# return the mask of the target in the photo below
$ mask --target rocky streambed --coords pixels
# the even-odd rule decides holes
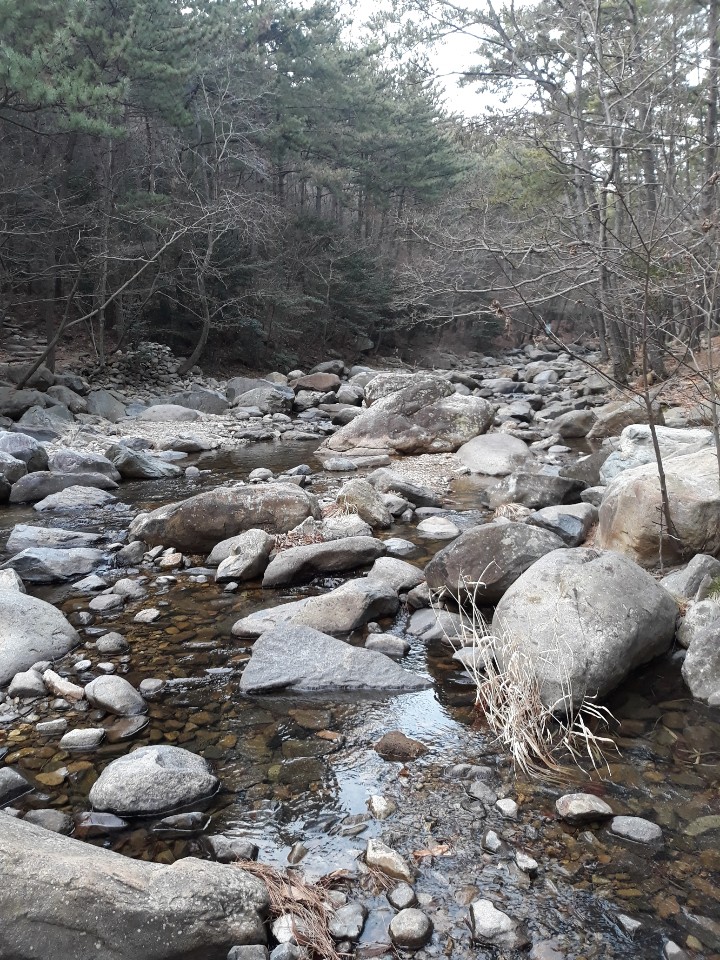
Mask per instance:
[[[571,556],[592,532],[603,497],[601,464],[625,459],[623,474],[641,469],[647,445],[611,442],[593,458],[584,436],[611,414],[602,389],[568,358],[520,356],[497,368],[438,378],[461,389],[423,397],[419,409],[441,406],[413,424],[415,397],[380,406],[373,423],[345,434],[322,415],[323,428],[298,439],[297,411],[255,413],[255,442],[228,433],[228,412],[157,430],[119,419],[112,442],[144,434],[147,473],[157,468],[156,454],[198,444],[167,477],[125,478],[102,506],[76,492],[40,511],[18,497],[3,510],[5,629],[0,667],[9,662],[8,629],[18,609],[16,574],[76,632],[65,655],[31,657],[7,674],[0,712],[0,792],[6,818],[0,831],[0,921],[7,959],[44,955],[122,957],[225,957],[263,957],[265,889],[224,862],[247,857],[315,879],[334,874],[332,933],[340,951],[375,958],[412,950],[419,957],[645,958],[719,955],[720,723],[716,707],[691,696],[681,674],[682,648],[674,646],[676,597],[688,608],[684,632],[699,634],[713,624],[712,560],[700,560],[667,591],[631,560],[635,597],[590,602],[589,620],[604,626],[629,619],[656,656],[637,654],[636,636],[613,654],[613,688],[604,698],[615,717],[607,770],[589,776],[568,765],[548,780],[524,779],[475,707],[475,684],[463,667],[458,609],[449,595],[439,623],[424,582],[452,587],[458,563],[470,578],[485,572],[487,613],[548,556]],[[70,432],[40,443],[53,456],[61,446],[98,457],[109,428],[82,419]],[[268,942],[275,958],[302,956],[303,932],[276,921]],[[121,892],[106,850],[155,865],[152,875],[130,872]],[[408,385],[394,374],[359,388],[372,413],[376,391],[396,394]],[[553,403],[578,407],[562,411],[570,437],[553,432]],[[529,628],[567,616],[559,600]],[[686,422],[664,435],[675,445],[692,433]],[[129,454],[119,450],[109,464],[128,473]],[[458,397],[476,397],[464,426]],[[177,501],[192,503],[173,514],[152,512]],[[110,903],[126,923],[106,923]],[[634,409],[610,429],[632,427]],[[10,429],[8,445],[29,434]],[[447,417],[457,434],[448,444]]]

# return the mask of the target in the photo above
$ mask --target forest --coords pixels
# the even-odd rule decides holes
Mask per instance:
[[[63,338],[83,335],[100,367],[111,352],[143,339],[166,342],[183,358],[186,372],[202,359],[291,365],[309,351],[401,348],[433,330],[473,347],[502,332],[517,341],[539,332],[557,339],[594,336],[620,383],[639,361],[662,377],[668,356],[692,356],[702,332],[716,326],[718,274],[718,0],[546,0],[528,5],[397,0],[371,8],[320,1],[298,5],[267,0],[0,0],[0,320],[19,318],[45,332],[48,357]],[[476,117],[454,113],[433,67],[433,52],[455,34],[466,34],[476,47],[473,63],[457,66],[478,100]]]

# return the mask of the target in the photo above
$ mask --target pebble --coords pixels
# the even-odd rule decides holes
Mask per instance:
[[[143,623],[154,623],[161,615],[161,611],[156,608],[148,608],[138,612],[134,618],[134,622]]]
[[[665,960],[690,960],[690,956],[686,951],[673,941],[667,941],[664,946],[663,953]]]
[[[504,844],[502,840],[494,830],[488,830],[483,834],[482,841],[482,845],[485,850],[492,853],[499,853],[503,850]]]
[[[479,899],[470,905],[470,920],[473,939],[477,942],[490,944],[511,949],[518,949],[527,943],[527,938],[519,927],[518,922],[500,910],[489,899]]]
[[[610,830],[616,835],[635,842],[647,844],[662,841],[663,837],[662,829],[656,824],[642,818],[630,816],[615,816],[611,822]]]
[[[518,868],[530,876],[536,875],[539,868],[538,862],[533,858],[523,852],[518,850],[515,855],[515,862]]]
[[[67,719],[62,718],[61,718],[40,722],[36,724],[36,728],[37,732],[45,736],[55,735],[64,733],[68,725]]]
[[[96,643],[97,652],[103,655],[122,653],[129,649],[129,645],[122,635],[115,632],[111,632],[99,638]]]
[[[378,820],[385,820],[397,810],[397,804],[391,799],[381,795],[372,795],[369,799],[367,804],[369,811],[374,818]]]
[[[92,662],[87,659],[83,659],[78,661],[74,665],[74,670],[79,673],[84,672],[88,670],[92,667]]]
[[[583,824],[602,819],[606,819],[613,816],[613,810],[604,800],[592,794],[582,793],[575,793],[562,796],[555,802],[556,810],[560,818],[572,824]]]
[[[122,597],[112,593],[103,595],[93,598],[88,605],[91,611],[103,613],[122,608],[125,602]]]
[[[433,926],[429,917],[422,911],[416,908],[408,908],[400,911],[391,921],[389,930],[393,943],[400,948],[413,949],[418,949],[426,944],[432,936]]]
[[[101,662],[97,664],[97,670],[105,674],[111,674],[115,672],[116,668],[114,664],[110,662]]]
[[[368,913],[367,909],[363,904],[356,902],[351,902],[339,908],[329,921],[328,929],[331,936],[337,941],[342,940],[357,941],[360,937]]]
[[[165,685],[165,681],[155,678],[146,678],[141,681],[138,688],[139,692],[143,698],[150,698],[159,694],[163,689]]]
[[[503,798],[496,801],[496,806],[505,818],[512,819],[516,819],[519,809],[518,804],[510,798]]]
[[[618,923],[627,934],[632,937],[641,929],[643,925],[642,922],[625,914],[618,914],[616,918]]]
[[[467,788],[468,794],[473,798],[488,806],[494,805],[497,801],[497,794],[487,784],[479,780],[470,783]]]
[[[389,902],[396,910],[403,910],[415,905],[417,901],[417,897],[413,888],[409,883],[401,883],[386,893]]]
[[[368,866],[374,868],[391,877],[408,882],[412,881],[414,877],[413,871],[402,856],[382,842],[375,839],[369,839],[367,845],[365,859]]]
[[[71,730],[64,734],[59,743],[59,748],[63,750],[76,751],[91,751],[96,749],[105,737],[105,732],[103,728],[87,728]]]

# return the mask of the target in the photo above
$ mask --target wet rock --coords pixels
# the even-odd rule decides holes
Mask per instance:
[[[539,559],[563,546],[563,541],[553,533],[522,523],[510,523],[501,524],[493,523],[471,529],[435,555],[425,569],[425,575],[430,589],[444,589],[453,596],[464,599],[473,594],[480,604],[496,604],[522,574]]]
[[[376,651],[395,658],[403,657],[410,651],[410,644],[403,638],[392,634],[382,633],[377,634],[371,634],[366,640],[365,645],[366,649]]]
[[[257,845],[250,840],[240,837],[233,837],[220,834],[206,839],[215,859],[221,863],[231,863],[240,860],[256,860],[259,852]]]
[[[483,849],[494,854],[500,854],[506,852],[506,846],[502,840],[494,830],[486,830],[483,834],[481,842]]]
[[[478,801],[488,808],[494,806],[497,801],[497,793],[483,780],[478,779],[469,783],[467,787],[467,792],[469,796]]]
[[[562,819],[574,825],[579,825],[609,818],[614,815],[611,806],[600,798],[592,794],[582,793],[574,793],[561,796],[556,802],[555,806],[558,816]]]
[[[368,481],[381,493],[393,493],[401,496],[416,506],[421,507],[438,507],[442,504],[440,497],[429,487],[415,483],[389,469],[380,468],[373,471],[368,477]]]
[[[41,513],[53,511],[84,511],[103,507],[117,500],[109,491],[88,487],[74,485],[63,490],[58,493],[47,496],[32,507],[35,511]]]
[[[80,643],[80,638],[59,610],[44,601],[13,590],[0,590],[0,622],[4,625],[0,635],[0,688],[8,684],[15,674],[31,667],[38,661],[59,659]]]
[[[43,672],[43,680],[46,687],[50,692],[71,702],[78,702],[83,700],[85,695],[84,688],[62,677],[53,670],[48,669]]]
[[[663,837],[662,829],[656,824],[643,818],[631,816],[615,816],[610,823],[610,831],[616,835],[635,842],[645,844],[653,844],[662,841]]]
[[[241,678],[240,689],[246,693],[259,693],[281,690],[298,692],[324,690],[393,690],[401,692],[422,689],[429,685],[424,679],[404,669],[384,655],[355,647],[308,627],[289,625],[281,625],[264,633],[255,643],[251,658]]]
[[[720,922],[709,917],[692,913],[686,909],[683,909],[679,918],[682,926],[686,929],[704,945],[713,950],[720,951]]]
[[[539,867],[538,863],[535,859],[521,851],[516,851],[515,856],[515,863],[520,870],[532,877],[536,876]]]
[[[50,809],[39,809],[30,811],[24,815],[24,822],[32,824],[43,829],[51,831],[63,835],[68,836],[74,831],[74,821],[67,815],[58,810]]]
[[[104,655],[108,655],[124,653],[129,649],[129,645],[120,633],[111,632],[99,638],[96,643],[96,649],[99,654]]]
[[[538,677],[543,703],[557,709],[570,698],[577,704],[587,694],[602,697],[617,686],[632,670],[665,652],[673,641],[677,611],[675,601],[653,578],[630,560],[613,552],[584,548],[555,550],[536,562],[508,590],[498,604],[492,623],[493,635],[503,639],[497,650],[501,666],[508,650],[516,651],[528,658]]]
[[[119,676],[100,676],[85,686],[85,695],[89,702],[94,706],[116,715],[127,717],[147,713],[147,705],[142,697],[128,681]]]
[[[255,529],[247,531],[232,539],[232,546],[230,555],[223,559],[219,564],[215,579],[219,583],[226,583],[232,581],[240,582],[258,577],[265,571],[271,553],[275,544],[275,537],[262,530]]]
[[[414,872],[402,856],[382,842],[375,839],[369,839],[367,845],[365,859],[368,866],[378,870],[387,876],[410,883],[414,880]]]
[[[17,697],[23,699],[29,699],[42,697],[46,696],[47,692],[41,676],[38,671],[32,669],[27,671],[15,674],[9,686],[8,693],[10,697]]]
[[[417,533],[427,539],[447,540],[456,538],[460,534],[460,530],[452,521],[445,517],[435,516],[424,518],[417,526]]]
[[[156,696],[165,688],[165,681],[154,678],[146,678],[139,684],[139,692],[143,698],[151,698]]]
[[[232,947],[227,956],[227,960],[268,960],[269,954],[266,947],[259,945],[249,945],[243,946],[237,945]]]
[[[302,582],[319,573],[339,572],[356,569],[372,562],[384,553],[384,547],[381,541],[370,537],[349,537],[325,543],[316,543],[290,548],[281,552],[272,559],[263,576],[263,587],[267,588]]]
[[[478,943],[483,943],[510,949],[520,949],[528,943],[528,938],[517,921],[495,907],[491,900],[481,899],[472,903],[470,907],[470,920],[473,940]]]
[[[389,930],[393,944],[402,949],[418,949],[426,944],[430,940],[433,930],[432,922],[424,912],[415,908],[407,908],[400,911],[391,921]]]
[[[102,772],[90,791],[89,801],[96,810],[112,812],[120,816],[137,816],[164,813],[209,797],[217,790],[218,781],[204,759],[178,747],[159,745],[143,747],[110,763]]]
[[[90,955],[81,943],[91,944],[91,953],[97,954],[96,944],[111,944],[113,960],[176,960],[191,956],[224,956],[230,944],[254,944],[263,941],[267,893],[263,883],[239,870],[188,857],[168,866],[141,861],[47,831],[25,821],[8,819],[0,832],[0,855],[6,880],[0,889],[0,915],[15,918],[4,934],[3,951],[19,960],[47,955],[49,928],[55,956],[76,960]],[[66,894],[69,888],[74,892],[70,902]]]
[[[462,642],[463,636],[463,618],[458,614],[443,610],[437,610],[429,608],[417,610],[413,613],[407,626],[407,632],[427,642],[444,640],[456,646]],[[472,626],[468,621],[466,625],[468,629]]]
[[[334,635],[346,634],[375,619],[394,615],[399,607],[399,602],[396,591],[389,585],[383,582],[374,582],[367,579],[349,581],[326,594],[308,598],[305,604],[291,618],[290,623],[311,627],[323,633]]]
[[[249,529],[263,529],[270,533],[287,532],[309,516],[319,517],[319,509],[313,497],[293,484],[278,484],[254,486],[221,487],[138,516],[130,526],[130,537],[141,539],[151,546],[172,544],[176,549],[188,553],[207,553],[218,543]]]
[[[36,724],[36,729],[39,734],[43,736],[52,736],[64,733],[68,725],[67,719],[63,718],[59,718],[53,720],[43,721]]]
[[[632,938],[643,926],[642,922],[625,914],[620,913],[615,917],[620,926],[626,934]]]
[[[489,476],[504,476],[510,474],[525,461],[532,458],[531,452],[523,441],[508,434],[500,433],[489,433],[474,438],[458,449],[457,456],[468,469],[473,473]]]
[[[412,738],[408,737],[400,731],[395,730],[385,734],[374,745],[374,749],[384,760],[406,762],[417,759],[429,751],[426,745]]]
[[[677,634],[678,643],[684,648],[690,648],[696,637],[709,628],[713,629],[717,634],[720,618],[720,604],[714,599],[707,599],[692,603],[688,607],[685,615],[678,625]]]
[[[404,910],[414,906],[417,902],[415,891],[410,884],[404,882],[389,890],[386,895],[389,902],[396,910]]]
[[[339,908],[331,918],[328,925],[328,931],[335,941],[347,940],[354,942],[359,939],[368,913],[367,909],[363,904],[356,902],[351,902]]]
[[[378,820],[385,820],[397,810],[397,804],[390,798],[379,795],[372,795],[368,801],[368,810],[373,817]]]
[[[537,511],[528,518],[529,524],[541,527],[560,537],[567,546],[578,546],[584,542],[593,525],[598,521],[598,509],[588,502],[564,506],[550,506]]]
[[[148,608],[138,612],[133,618],[133,621],[139,623],[152,623],[159,619],[162,615],[160,610],[156,608]]]
[[[717,620],[702,629],[694,637],[682,665],[682,676],[694,698],[716,706],[720,705],[720,643],[718,639],[718,629],[720,625]]]
[[[341,489],[336,497],[337,503],[357,513],[358,516],[373,528],[388,528],[393,521],[390,513],[376,489],[365,479],[356,478],[347,482]]]
[[[23,795],[31,791],[33,787],[20,772],[11,767],[0,767],[0,808],[6,806],[14,800]]]
[[[64,734],[59,743],[59,748],[63,750],[83,752],[93,751],[99,746],[105,736],[105,730],[102,728],[87,728],[71,730]]]
[[[577,502],[579,493],[584,484],[572,479],[550,474],[516,472],[488,488],[486,495],[489,506],[494,509],[505,504],[519,504],[535,510],[566,503]]]
[[[384,541],[388,557],[403,558],[416,554],[419,548],[410,541],[401,538],[393,537]]]
[[[496,803],[497,808],[505,818],[512,819],[516,819],[518,814],[519,808],[517,803],[510,798],[501,798]]]
[[[533,945],[529,955],[530,960],[567,960],[567,955],[560,950],[556,940],[546,940]]]
[[[396,591],[404,592],[414,588],[424,580],[424,573],[417,567],[401,559],[387,557],[383,557],[375,561],[367,576],[367,580],[386,584]]]
[[[86,548],[57,549],[42,547],[35,547],[22,550],[3,565],[3,570],[12,567],[25,582],[39,584],[68,580],[88,573],[103,563],[104,555],[101,550]]]
[[[69,488],[77,486],[95,488],[105,491],[117,489],[117,483],[103,474],[97,473],[68,473],[64,474],[38,471],[22,477],[13,485],[10,497],[10,503],[33,503],[44,500]]]
[[[270,960],[308,960],[308,953],[306,949],[290,943],[281,943],[274,949],[270,955]]]

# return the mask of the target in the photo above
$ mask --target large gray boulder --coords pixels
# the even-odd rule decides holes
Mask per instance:
[[[44,601],[14,590],[0,590],[0,622],[2,626],[0,633],[0,688],[9,683],[17,672],[25,671],[39,661],[59,659],[80,643],[80,637],[59,610]]]
[[[374,528],[378,527],[387,528],[392,524],[392,517],[390,513],[377,490],[366,479],[354,478],[345,483],[337,495],[336,499],[339,504],[352,510],[364,521]]]
[[[173,546],[186,553],[207,553],[217,544],[246,530],[257,528],[270,533],[283,533],[295,527],[310,515],[319,519],[320,512],[315,498],[294,484],[251,485],[217,488],[138,516],[130,526],[131,539],[141,539],[150,546],[158,545]]]
[[[124,404],[106,390],[101,389],[89,393],[87,397],[87,412],[92,415],[98,416],[111,422],[114,423],[126,416],[126,409]]]
[[[429,507],[437,507],[441,505],[441,499],[430,487],[412,482],[396,472],[381,466],[368,475],[368,481],[381,493],[394,493],[403,497],[416,506]]]
[[[19,390],[13,387],[0,386],[0,415],[15,420],[19,419],[27,410],[36,406],[45,407],[49,402],[43,393],[33,389],[25,389]]]
[[[624,428],[620,436],[618,448],[610,454],[600,469],[600,482],[607,485],[622,472],[647,463],[655,463],[656,458],[649,426],[645,424],[633,424]],[[692,429],[688,428],[684,429],[656,426],[656,434],[663,462],[672,457],[686,455],[709,446],[714,442],[711,430],[698,428]]]
[[[426,566],[425,577],[431,590],[442,590],[463,601],[474,597],[480,605],[497,603],[513,583],[540,558],[563,547],[563,541],[556,535],[543,529],[525,524],[512,522],[486,524],[467,531],[438,553]]]
[[[510,474],[532,456],[528,446],[520,439],[504,433],[490,433],[473,438],[458,449],[457,456],[472,473],[491,476],[504,476]]]
[[[682,666],[682,675],[694,698],[708,703],[713,706],[720,707],[720,626],[717,622],[713,625],[704,628],[693,638]]]
[[[237,868],[188,857],[169,866],[132,859],[103,848],[78,841],[24,821],[0,814],[0,872],[5,880],[0,886],[0,938],[3,960],[35,960],[49,956],[69,960],[224,960],[233,945],[261,943],[265,940],[264,922],[268,899],[265,884]]]
[[[262,414],[287,413],[291,412],[295,396],[294,391],[289,387],[273,384],[266,386],[261,386],[247,391],[237,396],[233,402],[233,407],[257,407]]]
[[[382,541],[369,537],[349,537],[333,541],[311,544],[289,548],[276,555],[267,567],[263,580],[263,587],[268,588],[303,582],[320,573],[335,573],[355,569],[371,563],[386,551]]]
[[[81,451],[70,448],[60,448],[51,455],[49,462],[49,469],[55,473],[86,474],[90,473],[103,474],[117,483],[120,479],[120,475],[110,459],[100,454],[89,451]]]
[[[87,402],[84,398],[68,387],[61,384],[56,384],[47,389],[47,396],[68,408],[72,414],[87,413]]]
[[[94,487],[103,490],[110,490],[117,489],[118,484],[109,477],[100,473],[71,473],[65,474],[41,471],[37,471],[21,477],[12,487],[10,499],[11,503],[36,502],[62,491],[72,486]]]
[[[25,376],[30,368],[30,364],[25,362],[9,362],[0,364],[0,380],[13,384],[18,384],[24,380],[29,387],[35,388],[40,391],[45,391],[59,380],[48,367],[43,364],[29,377]]]
[[[229,405],[227,397],[220,392],[195,386],[190,389],[170,396],[164,400],[164,403],[181,406],[207,414],[220,415],[226,411]]]
[[[665,462],[664,469],[674,531],[670,536],[662,515],[660,487],[656,465],[651,463],[624,471],[608,486],[600,506],[597,542],[601,548],[616,551],[630,557],[643,566],[652,567],[659,563],[661,555],[664,563],[677,563],[698,553],[720,554],[720,489],[716,454],[713,449],[705,448],[691,454],[672,458]]]
[[[13,569],[26,583],[43,584],[62,581],[85,575],[100,566],[104,560],[104,554],[101,550],[85,547],[58,549],[44,547],[31,547],[23,550],[2,565],[0,569]]]
[[[0,434],[0,450],[18,459],[23,460],[26,464],[28,472],[48,470],[48,456],[45,447],[34,438],[25,434],[7,432]]]
[[[266,568],[271,553],[275,544],[275,537],[262,530],[250,530],[226,542],[232,543],[231,553],[219,563],[216,575],[216,581],[220,583],[234,581],[243,581],[253,579],[260,576]]]
[[[648,417],[646,405],[642,399],[638,398],[628,401],[614,401],[602,407],[594,407],[595,422],[587,434],[588,440],[597,440],[620,435],[625,427],[635,424],[648,424]],[[664,421],[662,411],[659,406],[653,404],[653,417],[656,423],[662,425]]]
[[[487,401],[475,396],[462,396],[455,393],[452,385],[444,379],[427,375],[415,375],[407,386],[374,402],[366,411],[339,430],[324,443],[321,449],[323,453],[368,450],[391,453],[412,454],[452,452],[477,435],[485,432],[492,422],[494,409]]]
[[[323,633],[334,635],[344,635],[371,621],[395,614],[399,606],[398,594],[389,584],[365,579],[350,580],[328,593],[308,598],[299,611],[290,619],[290,623],[311,627]]]
[[[263,634],[281,624],[290,622],[308,602],[308,598],[301,599],[256,611],[242,618],[234,623],[232,629],[232,634],[243,639],[256,639]]]
[[[136,479],[143,480],[167,479],[179,476],[182,471],[179,467],[173,464],[139,450],[134,450],[122,444],[118,444],[110,447],[106,452],[108,457],[122,478],[128,480]]]
[[[496,654],[502,668],[514,654],[525,658],[538,679],[543,702],[550,707],[559,708],[571,702],[577,706],[586,695],[603,697],[622,682],[634,669],[667,651],[673,641],[678,610],[675,601],[651,576],[630,560],[616,553],[588,548],[556,550],[537,561],[508,589],[498,604],[492,623],[492,633],[496,640]]]
[[[24,461],[0,450],[0,477],[2,477],[11,485],[28,473],[27,467]]]
[[[89,800],[95,810],[114,813],[120,817],[154,815],[197,802],[214,794],[219,784],[208,763],[202,758],[182,748],[164,745],[155,745],[140,748],[111,762],[102,772],[90,791]]]
[[[255,642],[251,658],[242,675],[240,686],[244,693],[336,691],[386,691],[409,692],[426,688],[430,684],[425,679],[404,669],[384,654],[359,648],[305,626],[282,625],[265,633]]]
[[[502,479],[487,490],[487,500],[490,507],[494,509],[507,503],[517,503],[535,510],[566,503],[578,502],[580,491],[586,486],[581,482],[560,476],[549,474],[523,472],[519,471]]]
[[[64,549],[90,547],[96,544],[103,538],[98,534],[87,533],[59,528],[36,526],[24,524],[15,524],[6,543],[6,550],[10,553],[14,554],[29,548],[35,548],[39,547],[57,549]]]
[[[201,419],[201,415],[198,411],[176,404],[159,403],[152,405],[146,409],[142,410],[137,416],[138,420],[150,422],[193,422]]]
[[[690,600],[694,599],[700,588],[704,583],[715,581],[720,583],[720,560],[707,554],[697,554],[686,566],[667,575],[660,582],[665,589],[678,599]]]

